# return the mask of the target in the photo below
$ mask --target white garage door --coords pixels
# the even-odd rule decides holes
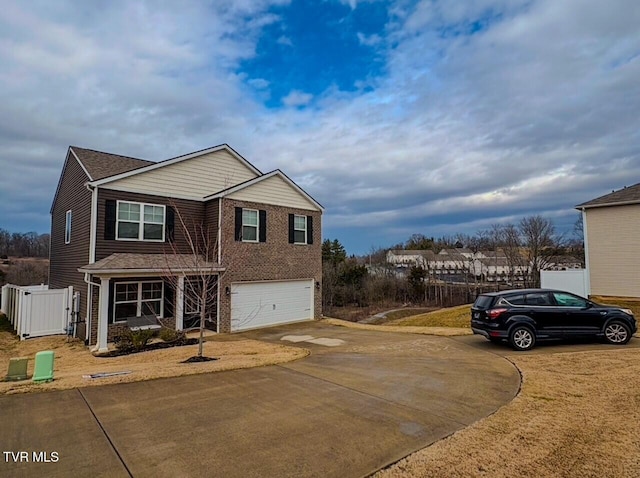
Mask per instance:
[[[293,281],[276,281],[235,283],[231,284],[231,331],[237,331],[312,319],[314,314],[313,309],[313,280],[297,280]]]

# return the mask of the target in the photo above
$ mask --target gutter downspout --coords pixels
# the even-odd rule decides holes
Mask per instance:
[[[86,187],[92,194],[91,202],[90,225],[89,263],[90,264],[95,263],[96,238],[97,218],[98,188],[87,183],[86,182]],[[85,341],[88,343],[90,339],[90,335],[92,319],[93,286],[100,286],[100,285],[87,280],[88,274],[85,274],[85,281],[88,285],[87,290],[87,301],[86,320]]]
[[[219,202],[218,225],[218,235],[217,239],[218,249],[218,265],[221,266],[222,264],[221,260],[222,256],[221,252],[222,246],[222,205],[223,197],[219,197]],[[216,315],[216,333],[220,333],[220,313],[221,309],[220,304],[220,294],[221,286],[220,282],[221,276],[218,272],[217,282],[217,286]]]

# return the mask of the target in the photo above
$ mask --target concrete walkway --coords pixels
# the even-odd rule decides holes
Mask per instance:
[[[27,452],[29,461],[15,462],[13,454],[0,456],[0,476],[45,476],[226,477],[315,476],[355,477],[367,475],[491,413],[514,397],[520,384],[518,372],[507,360],[464,343],[447,338],[357,330],[314,322],[243,333],[248,337],[312,349],[312,354],[305,359],[284,365],[58,392],[0,397],[1,451]],[[33,463],[33,452],[57,455],[57,462]]]

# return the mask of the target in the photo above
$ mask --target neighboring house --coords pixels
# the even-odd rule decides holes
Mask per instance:
[[[546,264],[541,268],[544,270],[558,271],[571,270],[576,270],[583,269],[583,265],[580,259],[576,257],[568,255],[563,255],[559,256],[552,256],[546,259]]]
[[[428,270],[430,274],[438,278],[446,280],[452,275],[458,280],[462,277],[474,277],[483,281],[492,282],[506,282],[523,281],[529,270],[528,266],[523,258],[518,264],[513,264],[503,251],[480,251],[474,252],[468,249],[457,248],[455,249],[443,249],[437,254],[430,250],[413,251],[409,250],[390,250],[387,254],[387,262],[399,268],[410,266],[419,266]]]
[[[582,211],[586,268],[588,272],[591,295],[598,295],[632,297],[640,297],[640,183],[622,189],[581,204],[575,207]]]
[[[75,147],[69,148],[51,209],[52,221],[49,283],[51,288],[63,288],[71,285],[81,293],[79,317],[74,333],[96,349],[105,350],[108,342],[123,330],[132,316],[153,315],[165,324],[178,329],[188,328],[200,313],[193,304],[185,302],[184,283],[204,270],[217,277],[217,305],[207,318],[207,327],[223,333],[321,317],[321,228],[322,206],[279,170],[263,174],[226,144],[157,163]],[[207,258],[193,254],[187,236],[197,236],[202,230],[214,244],[216,253]]]

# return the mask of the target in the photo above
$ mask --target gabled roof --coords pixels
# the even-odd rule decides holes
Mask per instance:
[[[580,204],[575,207],[578,209],[583,209],[599,207],[619,205],[636,204],[640,203],[640,183],[625,188],[612,192],[587,202]]]
[[[124,156],[71,146],[70,150],[88,175],[91,181],[95,181],[126,172],[138,169],[155,163],[151,161]]]
[[[147,164],[142,167],[126,171],[100,179],[94,178],[93,185],[98,186],[110,182],[115,181],[139,174],[143,174],[147,172],[174,164],[207,154],[222,150],[227,151],[257,175],[262,175],[262,173],[244,158],[240,155],[227,144],[222,144],[217,146],[203,150],[172,158],[162,161],[156,163],[152,162],[146,162]]]
[[[69,146],[62,172],[59,179],[50,210],[51,213],[56,202],[62,182],[69,160],[78,162],[84,173],[86,174],[88,181],[92,181],[101,178],[142,167],[154,162],[97,151],[73,146]]]
[[[324,210],[323,206],[296,184],[284,173],[278,169],[262,175],[231,187],[213,194],[205,197],[204,200],[206,201],[226,196],[247,188],[259,183],[272,177],[277,176],[284,180],[285,182],[318,208],[321,212]]]
[[[470,254],[474,253],[469,249],[465,248],[452,248],[446,249],[447,248],[440,250],[439,254],[445,255],[448,254]]]

